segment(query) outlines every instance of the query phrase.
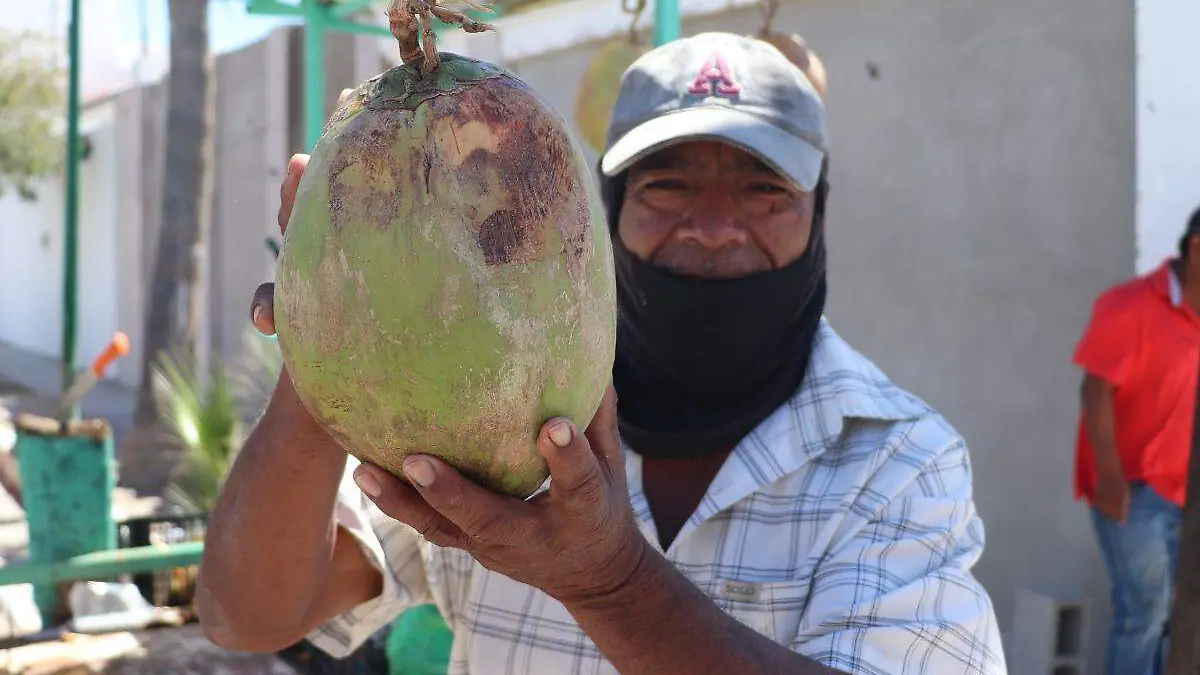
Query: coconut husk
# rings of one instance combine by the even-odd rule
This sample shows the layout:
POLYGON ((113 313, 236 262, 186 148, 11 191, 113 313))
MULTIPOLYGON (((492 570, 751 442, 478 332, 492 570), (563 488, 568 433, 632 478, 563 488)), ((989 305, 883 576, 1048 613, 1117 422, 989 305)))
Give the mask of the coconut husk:
POLYGON ((814 50, 808 47, 803 37, 796 33, 784 33, 771 31, 764 35, 753 36, 775 46, 785 57, 802 71, 822 99, 826 97, 827 85, 827 76, 825 66, 814 50))
POLYGON ((577 93, 574 112, 574 121, 584 140, 597 152, 604 152, 607 128, 616 102, 622 76, 629 66, 650 49, 647 45, 636 43, 625 35, 605 42, 582 76, 577 93))

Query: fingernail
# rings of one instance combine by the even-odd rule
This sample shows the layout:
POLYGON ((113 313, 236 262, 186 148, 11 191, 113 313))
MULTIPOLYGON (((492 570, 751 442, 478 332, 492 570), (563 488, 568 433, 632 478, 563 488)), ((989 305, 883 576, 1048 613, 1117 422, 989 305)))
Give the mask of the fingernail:
POLYGON ((354 479, 359 488, 370 497, 375 498, 381 494, 382 489, 380 484, 376 478, 366 469, 361 467, 354 472, 354 479))
POLYGON ((573 435, 571 425, 566 422, 561 422, 551 428, 549 432, 549 436, 551 440, 556 446, 561 448, 565 447, 571 442, 573 435))
POLYGON ((421 459, 409 459, 404 464, 404 472, 409 479, 421 487, 427 487, 434 481, 435 475, 434 469, 428 461, 421 459))

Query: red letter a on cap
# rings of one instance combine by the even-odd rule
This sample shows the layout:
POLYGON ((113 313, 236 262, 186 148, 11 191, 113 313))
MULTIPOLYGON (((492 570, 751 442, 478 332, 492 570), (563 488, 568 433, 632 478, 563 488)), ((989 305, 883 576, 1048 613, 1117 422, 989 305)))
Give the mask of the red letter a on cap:
POLYGON ((706 95, 713 95, 713 80, 717 81, 716 93, 725 96, 733 96, 740 93, 742 87, 734 81, 729 68, 723 56, 719 52, 714 52, 705 63, 688 89, 689 94, 706 95))

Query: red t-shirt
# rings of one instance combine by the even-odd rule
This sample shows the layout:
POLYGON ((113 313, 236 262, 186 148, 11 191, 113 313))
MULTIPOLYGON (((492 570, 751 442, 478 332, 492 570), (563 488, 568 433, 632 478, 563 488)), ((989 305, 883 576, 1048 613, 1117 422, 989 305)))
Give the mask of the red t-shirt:
MULTIPOLYGON (((1117 450, 1127 478, 1132 481, 1143 481, 1165 498, 1181 506, 1185 498, 1200 353, 1200 316, 1182 299, 1168 260, 1155 271, 1119 285, 1103 293, 1094 304, 1091 320, 1075 352, 1074 364, 1114 385, 1114 410, 1117 450)), ((1080 417, 1076 457, 1076 497, 1092 500, 1097 479, 1092 450, 1080 417)))

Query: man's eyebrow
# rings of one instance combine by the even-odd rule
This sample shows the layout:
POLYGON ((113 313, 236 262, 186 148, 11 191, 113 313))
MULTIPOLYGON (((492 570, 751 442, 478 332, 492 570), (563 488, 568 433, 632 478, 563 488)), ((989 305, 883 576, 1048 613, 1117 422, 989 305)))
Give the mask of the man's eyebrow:
MULTIPOLYGON (((685 155, 679 155, 671 153, 659 153, 646 158, 638 162, 635 166, 635 170, 684 170, 702 167, 701 163, 697 162, 685 155)), ((734 168, 739 170, 778 175, 778 172, 762 160, 752 155, 747 154, 734 159, 734 168)))
POLYGON ((776 174, 779 172, 760 159, 753 156, 746 156, 738 159, 738 168, 751 170, 757 172, 776 174))
POLYGON ((691 160, 686 156, 678 155, 670 153, 657 153, 646 158, 638 162, 635 168, 639 170, 683 170, 691 168, 696 168, 700 164, 691 160))

